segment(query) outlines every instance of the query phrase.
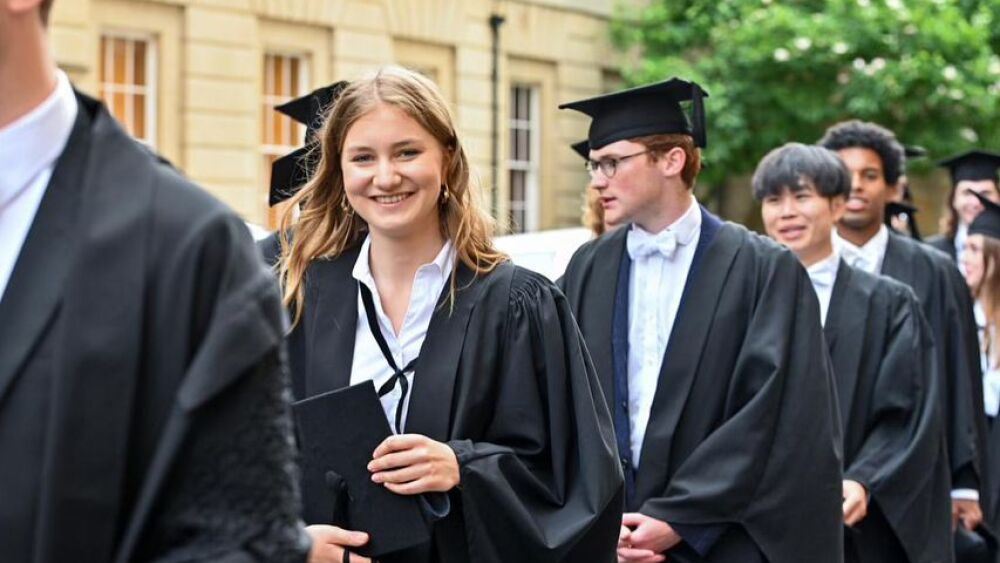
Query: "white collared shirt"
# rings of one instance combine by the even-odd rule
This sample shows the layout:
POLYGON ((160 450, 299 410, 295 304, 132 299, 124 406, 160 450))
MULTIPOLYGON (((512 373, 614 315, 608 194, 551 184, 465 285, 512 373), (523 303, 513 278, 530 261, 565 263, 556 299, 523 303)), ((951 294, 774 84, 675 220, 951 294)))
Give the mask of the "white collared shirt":
POLYGON ((956 229, 954 240, 955 253, 957 266, 964 276, 964 266, 962 259, 965 250, 964 248, 968 233, 968 225, 959 224, 956 229))
MULTIPOLYGON (((669 260, 660 254, 653 254, 632 260, 629 292, 628 403, 631 431, 630 435, 632 460, 635 467, 639 467, 641 450, 659 377, 661 366, 699 239, 702 220, 701 210, 693 196, 689 209, 676 221, 665 229, 675 231, 677 244, 673 257, 669 260)), ((631 229, 641 231, 638 226, 633 225, 631 229)))
MULTIPOLYGON (((421 265, 415 274, 406 313, 398 336, 394 330, 391 321, 383 310, 377 287, 371 272, 369 260, 371 241, 370 235, 364 242, 352 273, 353 277, 368 287, 372 294, 381 332, 398 368, 402 369, 419 355, 440 295, 452 272, 455 256, 451 242, 447 240, 432 263, 421 265)), ((393 376, 393 372, 370 330, 360 291, 357 298, 358 316, 350 381, 351 386, 372 379, 377 390, 393 376)), ((398 383, 388 394, 379 398, 391 428, 395 429, 395 417, 402 391, 398 383)), ((402 407, 401 430, 405 429, 412 388, 414 373, 408 372, 405 376, 411 388, 402 407)))
POLYGON ((872 274, 879 274, 882 268, 889 238, 889 233, 886 226, 882 225, 877 233, 868 241, 860 247, 840 237, 834 229, 832 240, 836 253, 842 256, 849 265, 872 274))
POLYGON ((62 71, 56 71, 57 83, 55 89, 39 106, 0 130, 0 296, 1 300, 51 177, 56 161, 63 151, 71 133, 78 111, 76 98, 68 78, 62 71))
POLYGON ((830 256, 814 264, 806 269, 815 291, 819 302, 821 315, 821 323, 824 327, 828 311, 837 274, 839 270, 840 256, 834 251, 830 256))
POLYGON ((996 365, 990 361, 989 355, 986 351, 986 338, 995 338, 995 330, 987 330, 985 313, 980 302, 976 301, 974 305, 974 313, 980 340, 981 367, 983 376, 984 410, 989 417, 996 417, 1000 409, 1000 366, 996 365))

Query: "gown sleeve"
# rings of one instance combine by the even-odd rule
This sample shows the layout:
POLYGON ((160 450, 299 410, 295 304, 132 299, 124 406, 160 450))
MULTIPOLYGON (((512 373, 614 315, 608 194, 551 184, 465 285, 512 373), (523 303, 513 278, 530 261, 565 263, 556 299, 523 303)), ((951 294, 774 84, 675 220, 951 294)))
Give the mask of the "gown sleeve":
POLYGON ((274 279, 264 268, 243 224, 230 216, 211 222, 199 235, 183 242, 183 249, 177 251, 178 261, 162 274, 169 286, 184 294, 184 303, 195 311, 184 336, 196 342, 173 408, 178 412, 165 429, 163 443, 178 442, 177 454, 168 468, 155 463, 153 472, 167 471, 135 560, 159 562, 200 561, 304 563, 311 543, 299 519, 300 504, 292 429, 287 366, 281 341, 284 330, 283 313, 274 279))
POLYGON ((623 478, 617 459, 612 423, 592 363, 565 297, 551 282, 518 267, 513 276, 492 391, 492 415, 479 441, 455 440, 448 443, 457 454, 461 472, 460 496, 471 561, 487 563, 502 562, 615 561, 623 500, 623 478))
POLYGON ((938 559, 927 556, 930 550, 950 550, 946 483, 948 470, 944 458, 944 436, 939 399, 939 383, 930 328, 914 295, 906 288, 891 305, 886 346, 871 395, 871 405, 864 424, 866 437, 845 473, 845 478, 859 482, 866 487, 886 517, 901 543, 909 549, 913 561, 938 559))
POLYGON ((942 352, 950 373, 948 383, 951 388, 947 395, 951 429, 950 457, 952 466, 952 489, 965 488, 985 492, 983 467, 986 424, 982 403, 982 389, 977 330, 972 310, 971 295, 959 271, 951 263, 944 265, 947 292, 942 297, 946 304, 944 318, 946 325, 942 352))

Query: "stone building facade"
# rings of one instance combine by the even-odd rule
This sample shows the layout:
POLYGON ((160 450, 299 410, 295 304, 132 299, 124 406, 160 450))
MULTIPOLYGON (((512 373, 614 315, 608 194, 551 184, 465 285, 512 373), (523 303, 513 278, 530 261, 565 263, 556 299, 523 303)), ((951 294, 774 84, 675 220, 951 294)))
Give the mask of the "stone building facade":
POLYGON ((434 78, 450 101, 485 200, 492 203, 505 229, 519 231, 578 225, 586 177, 581 161, 567 146, 586 135, 586 120, 572 112, 559 112, 557 104, 618 88, 617 57, 609 43, 607 31, 613 0, 55 0, 51 31, 57 61, 81 90, 104 99, 129 130, 252 222, 271 227, 276 215, 266 207, 270 160, 301 143, 303 130, 272 110, 274 105, 312 89, 392 62, 414 68, 434 78))

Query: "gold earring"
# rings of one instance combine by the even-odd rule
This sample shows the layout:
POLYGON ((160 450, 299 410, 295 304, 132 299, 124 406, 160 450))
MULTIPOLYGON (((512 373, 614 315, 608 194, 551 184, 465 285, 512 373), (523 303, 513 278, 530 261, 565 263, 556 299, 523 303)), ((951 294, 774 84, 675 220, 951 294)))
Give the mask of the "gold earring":
POLYGON ((344 197, 341 202, 340 206, 345 215, 351 216, 354 212, 353 208, 350 205, 346 197, 344 197))

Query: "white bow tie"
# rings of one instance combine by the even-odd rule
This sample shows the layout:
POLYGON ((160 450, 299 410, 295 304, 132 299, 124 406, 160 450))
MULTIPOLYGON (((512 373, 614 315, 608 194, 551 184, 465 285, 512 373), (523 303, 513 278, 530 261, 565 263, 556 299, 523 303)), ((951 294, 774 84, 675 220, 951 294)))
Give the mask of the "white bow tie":
POLYGON ((873 257, 868 256, 867 254, 860 250, 851 249, 846 255, 847 262, 853 267, 873 274, 877 264, 877 260, 873 257))
POLYGON ((671 260, 675 254, 678 244, 676 233, 671 230, 666 230, 654 235, 645 232, 637 229, 631 229, 627 235, 627 249, 630 257, 634 260, 651 256, 656 253, 660 253, 666 260, 671 260))

